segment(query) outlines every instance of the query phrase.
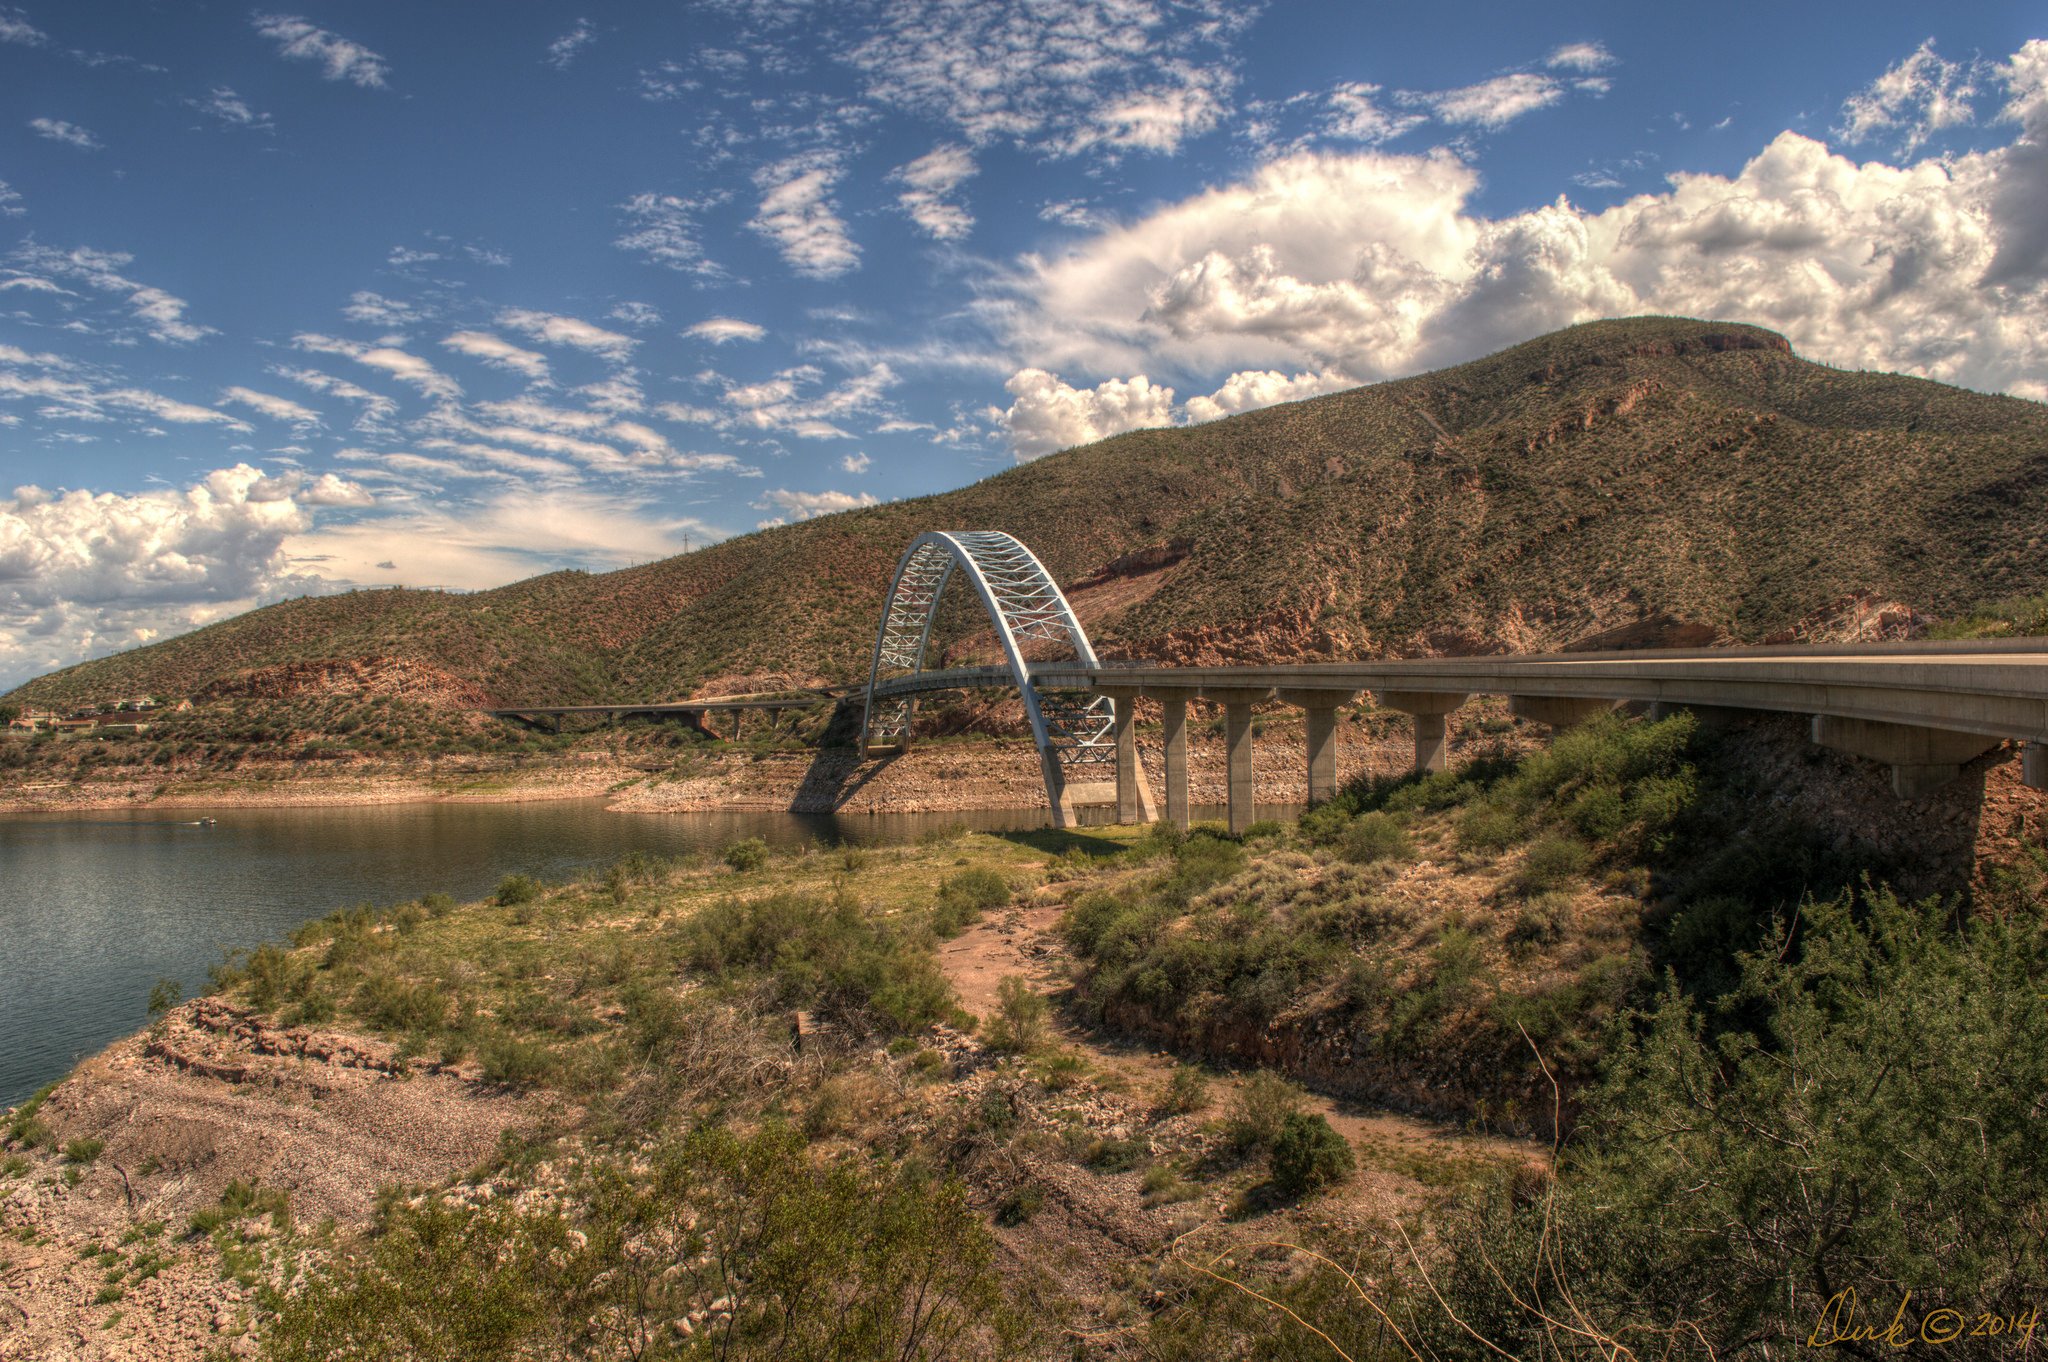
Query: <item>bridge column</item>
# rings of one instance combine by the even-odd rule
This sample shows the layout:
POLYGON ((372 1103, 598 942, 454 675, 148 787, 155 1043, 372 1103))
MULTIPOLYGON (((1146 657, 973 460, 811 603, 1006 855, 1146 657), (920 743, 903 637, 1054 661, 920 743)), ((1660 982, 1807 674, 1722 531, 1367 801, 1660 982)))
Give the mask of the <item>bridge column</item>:
POLYGON ((2022 757, 2022 782, 2033 789, 2048 789, 2048 743, 2031 740, 2026 743, 2022 757))
POLYGON ((1191 822, 1188 792, 1188 760, 1186 724, 1190 691, 1154 691, 1162 704, 1163 716, 1162 746, 1165 789, 1165 817, 1184 832, 1191 822))
POLYGON ((1278 690, 1280 700, 1303 709, 1305 714, 1307 749, 1307 802, 1313 806, 1334 797, 1337 787, 1337 712, 1341 706, 1351 703, 1358 693, 1355 689, 1287 689, 1278 690))
POLYGON ((1571 727, 1594 718, 1614 708, 1616 702, 1609 698, 1560 696, 1509 695, 1510 711, 1516 717, 1546 724, 1555 730, 1571 727))
POLYGON ((1135 705, 1139 691, 1118 688, 1098 687, 1098 692, 1110 697, 1114 706, 1114 730, 1116 758, 1116 796, 1117 820, 1121 825, 1155 822, 1157 814, 1137 751, 1135 732, 1135 705))
POLYGON ((1999 745, 2001 740, 1964 732, 1817 714, 1812 721, 1811 738, 1815 744, 1888 765, 1892 768, 1894 794, 1910 801, 1927 797, 1960 775, 1962 765, 1999 745))
POLYGON ((1270 688, 1203 687, 1203 698, 1224 704, 1226 720, 1228 828, 1233 835, 1241 835, 1254 822, 1255 780, 1252 734, 1252 706, 1272 698, 1274 692, 1270 688))
POLYGON ((1413 718, 1415 730, 1415 772, 1433 772, 1445 769, 1447 762, 1446 716, 1464 704, 1469 695, 1460 693, 1385 690, 1375 692, 1377 702, 1383 707, 1406 713, 1413 718))

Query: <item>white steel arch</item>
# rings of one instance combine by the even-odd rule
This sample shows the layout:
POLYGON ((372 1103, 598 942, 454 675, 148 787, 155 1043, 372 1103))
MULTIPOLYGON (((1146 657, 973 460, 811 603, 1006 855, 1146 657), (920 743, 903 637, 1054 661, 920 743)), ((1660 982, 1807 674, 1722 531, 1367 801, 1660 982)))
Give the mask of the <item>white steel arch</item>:
POLYGON ((965 574, 988 611, 1004 649, 1008 683, 1018 688, 1045 770, 1049 795, 1056 810, 1061 810, 1070 767, 1114 762, 1113 702, 1102 695, 1041 692, 1033 683, 1022 645, 1035 639, 1067 647, 1073 660, 1091 669, 1098 664, 1085 631, 1052 576, 1026 545, 1000 531, 926 532, 913 541, 900 560, 883 613, 867 691, 862 750, 901 749, 909 744, 920 675, 940 600, 956 570, 965 574))

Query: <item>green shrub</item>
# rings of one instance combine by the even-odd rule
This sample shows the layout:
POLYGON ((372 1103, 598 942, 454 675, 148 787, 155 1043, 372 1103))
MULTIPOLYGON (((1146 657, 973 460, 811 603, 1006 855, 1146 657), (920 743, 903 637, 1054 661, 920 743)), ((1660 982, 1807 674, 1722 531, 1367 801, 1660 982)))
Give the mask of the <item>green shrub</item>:
POLYGON ((995 1238, 960 1184, 910 1164, 820 1163, 810 1159, 800 1132, 774 1126, 748 1138, 709 1128, 655 1149, 633 1164, 599 1161, 584 1172, 569 1209, 453 1206, 438 1198, 388 1208, 381 1233, 313 1268, 281 1305, 265 1341, 275 1362, 397 1357, 439 1360, 532 1357, 715 1356, 741 1362, 775 1359, 1001 1357, 1029 1354, 1024 1317, 1009 1302, 995 1264, 995 1238), (701 1352, 671 1328, 675 1319, 702 1318, 716 1305, 715 1350, 701 1352))
POLYGON ((1286 830, 1285 825, 1278 820, 1262 819, 1251 823, 1242 834, 1242 840, 1248 842, 1270 840, 1282 836, 1286 830))
POLYGON ((1566 888, 1581 881, 1591 865, 1591 853, 1584 844, 1569 836, 1552 834, 1541 838, 1531 845, 1517 881, 1524 893, 1534 895, 1566 888))
POLYGON ((1287 1117, 1272 1147, 1269 1167, 1273 1185, 1283 1196, 1298 1197, 1338 1182, 1349 1176, 1356 1164, 1350 1144, 1320 1114, 1296 1112, 1287 1117))
POLYGON ((76 1164, 89 1164, 96 1160, 104 1148, 104 1141, 92 1138, 78 1138, 66 1142, 62 1148, 63 1158, 68 1162, 76 1164))
POLYGON ((749 872, 761 869, 769 860, 769 848, 761 838, 748 838, 733 842, 725 847, 721 854, 722 861, 735 872, 749 872))
POLYGON ((1512 948, 1533 948, 1554 945, 1563 939, 1570 921, 1572 903, 1570 895, 1552 890, 1520 904, 1504 935, 1504 942, 1512 948))
POLYGON ((1297 824, 1297 831, 1305 842, 1317 846, 1334 844, 1340 840, 1352 821, 1352 811, 1342 800, 1333 800, 1317 806, 1302 815, 1297 824))
POLYGON ((532 877, 518 872, 503 877, 495 890, 494 901, 498 906, 509 907, 531 903, 539 897, 540 887, 532 877))
POLYGON ((2048 940, 2039 903, 1959 927, 1939 903, 1906 904, 1882 889, 1865 897, 1806 902, 1797 937, 1784 928, 1738 959, 1738 976, 1724 1001, 1704 1008, 1671 986, 1624 1032, 1560 1165, 1553 1195, 1531 1199, 1504 1185, 1446 1228, 1451 1266, 1439 1281, 1462 1321, 1512 1356, 1551 1356, 1550 1334, 1523 1302, 1562 1298, 1599 1303, 1595 1324, 1617 1336, 1682 1329, 1701 1355, 1740 1356, 1762 1338, 1807 1338, 1830 1298, 1850 1290, 1880 1331, 1898 1306, 1910 1327, 1940 1306, 1998 1317, 2034 1308, 2048 1269, 2048 1237, 2012 1208, 2048 1205, 2048 1135, 2038 1105, 2048 1086, 2048 940))
POLYGON ((1271 1150, 1279 1139, 1289 1118, 1300 1112, 1306 1095, 1301 1088, 1278 1073, 1261 1069, 1248 1076, 1232 1093, 1225 1119, 1225 1132, 1230 1144, 1239 1151, 1271 1150))
POLYGON ((385 973, 374 973, 365 978, 353 1001, 353 1010, 375 1025, 389 1031, 408 1032, 431 1032, 439 1029, 446 1020, 449 1005, 446 997, 434 983, 424 981, 407 982, 385 973))
POLYGON ((984 913, 1008 904, 1013 894, 1009 883, 998 871, 986 868, 973 868, 956 873, 941 882, 933 915, 934 930, 942 937, 950 938, 979 921, 984 913))
POLYGON ((1185 1064, 1176 1066, 1162 1089, 1158 1104, 1158 1111, 1170 1115, 1183 1115, 1199 1109, 1207 1103, 1207 1077, 1198 1066, 1185 1064))
POLYGON ((845 1021, 891 1033, 913 1033, 952 1014, 953 993, 930 951, 930 938, 920 928, 869 915, 853 900, 796 893, 781 893, 750 901, 729 900, 703 908, 680 927, 686 957, 697 969, 732 982, 767 978, 780 1005, 815 1009, 845 1021))
POLYGON ((558 1063, 555 1053, 544 1044, 499 1033, 488 1036, 478 1044, 477 1053, 484 1082, 513 1087, 530 1087, 544 1082, 554 1073, 558 1063))
POLYGON ((1468 807, 1459 818, 1457 826, 1459 844, 1462 849, 1477 853, 1489 853, 1503 851, 1520 841, 1523 833, 1521 821, 1512 811, 1489 802, 1477 802, 1468 807))
POLYGON ((998 1004, 994 1014, 987 1023, 987 1040, 992 1049, 1028 1054, 1040 1047, 1045 1041, 1045 1021, 1048 1009, 1045 998, 1032 990, 1024 977, 1012 975, 1002 978, 998 985, 998 1004))
POLYGON ((456 904, 452 896, 444 892, 432 892, 422 896, 418 901, 419 908, 428 916, 436 918, 445 916, 455 908, 456 904))
POLYGON ((1104 1137, 1094 1140, 1085 1152, 1082 1160, 1085 1165, 1099 1172, 1111 1173, 1128 1172, 1141 1166, 1149 1159, 1149 1149, 1144 1141, 1135 1139, 1117 1139, 1104 1137))
POLYGON ((1339 845, 1344 858, 1357 864, 1370 864, 1385 860, 1407 860, 1416 854, 1407 830, 1394 818, 1385 812, 1370 812, 1357 817, 1345 832, 1339 845))
POLYGON ((180 981, 166 977, 158 980, 152 987, 147 999, 147 1013, 153 1019, 160 1019, 177 1006, 183 997, 183 986, 180 981))
POLYGON ((1025 1183, 1011 1190, 998 1202, 993 1215, 996 1224, 1006 1227, 1012 1227, 1026 1223, 1042 1209, 1044 1198, 1043 1190, 1035 1183, 1025 1183))

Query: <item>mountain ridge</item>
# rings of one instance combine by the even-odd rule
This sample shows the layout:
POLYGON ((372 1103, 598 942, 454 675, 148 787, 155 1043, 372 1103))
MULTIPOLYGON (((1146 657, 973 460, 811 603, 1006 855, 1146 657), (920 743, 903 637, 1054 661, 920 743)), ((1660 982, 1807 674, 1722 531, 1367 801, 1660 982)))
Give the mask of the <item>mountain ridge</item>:
MULTIPOLYGON (((1849 601, 1899 606, 1904 618, 1957 612, 1989 597, 2048 590, 2048 406, 1897 375, 1841 371, 1798 358, 1781 335, 1742 323, 1635 317, 1574 326, 1462 365, 1190 426, 1134 431, 1049 456, 958 489, 755 532, 689 554, 600 575, 564 570, 466 595, 392 588, 299 598, 31 680, 9 698, 53 706, 140 692, 182 696, 286 664, 399 661, 446 674, 450 703, 668 698, 756 676, 838 681, 862 676, 894 561, 917 532, 940 528, 1008 529, 1032 547, 1072 593, 1100 651, 1110 656, 1265 658, 1564 647, 1586 636, 1635 630, 1654 643, 1659 619, 1691 638, 1746 642, 1806 628, 1849 601)), ((951 593, 935 638, 956 659, 986 651, 988 630, 961 593, 951 593)))

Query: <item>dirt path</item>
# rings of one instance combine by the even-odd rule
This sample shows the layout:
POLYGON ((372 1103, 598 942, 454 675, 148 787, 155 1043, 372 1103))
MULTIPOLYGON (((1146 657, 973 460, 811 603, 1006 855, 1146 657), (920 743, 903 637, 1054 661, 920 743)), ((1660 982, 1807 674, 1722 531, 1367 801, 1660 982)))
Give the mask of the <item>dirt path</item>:
MULTIPOLYGON (((1140 1099, 1159 1092, 1181 1058, 1079 1025, 1060 1002, 1068 990, 1068 957, 1056 929, 1063 905, 1036 903, 994 914, 940 948, 940 962, 967 1010, 984 1017, 994 1010, 1001 979, 1019 975, 1053 1001, 1052 1026, 1059 1041, 1080 1051, 1101 1075, 1140 1099)), ((1449 1124, 1311 1092, 1306 1109, 1322 1114, 1352 1145, 1359 1161, 1359 1174, 1325 1200, 1361 1222, 1389 1225, 1413 1210, 1435 1190, 1464 1179, 1478 1165, 1548 1162, 1549 1150, 1534 1142, 1470 1133, 1449 1124)), ((1229 1071, 1208 1065, 1213 1081, 1208 1115, 1220 1115, 1229 1071)))

